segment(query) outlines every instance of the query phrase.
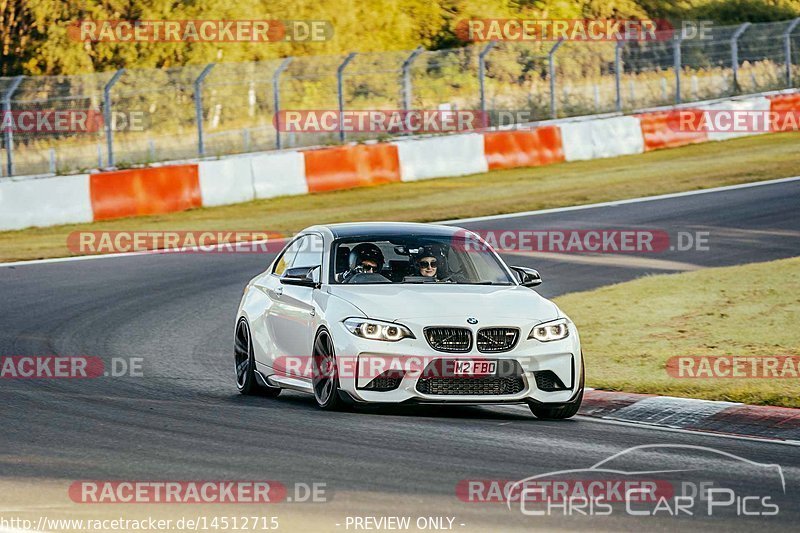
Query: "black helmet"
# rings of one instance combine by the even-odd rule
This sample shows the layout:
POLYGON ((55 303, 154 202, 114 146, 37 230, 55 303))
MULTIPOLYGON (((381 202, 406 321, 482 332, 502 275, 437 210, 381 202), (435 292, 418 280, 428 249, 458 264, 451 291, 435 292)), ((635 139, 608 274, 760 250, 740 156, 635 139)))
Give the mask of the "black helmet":
POLYGON ((420 258, 429 256, 434 257, 438 259, 444 259, 444 254, 440 246, 436 244, 427 244, 411 250, 411 255, 413 260, 419 260, 420 258))
POLYGON ((353 248, 349 255, 349 268, 352 270, 359 266, 363 261, 368 260, 375 262, 377 266, 376 272, 380 272, 384 263, 384 257, 382 252, 378 246, 372 243, 361 243, 353 248))
POLYGON ((413 251, 411 257, 413 266, 416 272, 419 270, 418 261, 425 257, 434 257, 438 261, 437 270, 437 277, 441 276, 445 269, 445 256, 440 246, 433 244, 435 245, 425 245, 413 251))

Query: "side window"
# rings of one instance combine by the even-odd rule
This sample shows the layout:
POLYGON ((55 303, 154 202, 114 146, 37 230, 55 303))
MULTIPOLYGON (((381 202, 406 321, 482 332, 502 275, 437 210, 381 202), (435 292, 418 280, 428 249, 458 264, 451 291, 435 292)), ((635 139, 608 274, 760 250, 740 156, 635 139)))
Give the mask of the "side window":
POLYGON ((278 261, 276 262, 272 273, 279 276, 283 274, 287 268, 291 268, 299 251, 303 245, 303 241, 307 240, 307 236, 295 241, 288 246, 278 261))
POLYGON ((320 272, 323 259, 323 240, 321 236, 314 234, 309 234, 303 238, 293 262, 291 268, 306 267, 312 267, 319 266, 320 268, 314 271, 315 281, 319 281, 320 272))

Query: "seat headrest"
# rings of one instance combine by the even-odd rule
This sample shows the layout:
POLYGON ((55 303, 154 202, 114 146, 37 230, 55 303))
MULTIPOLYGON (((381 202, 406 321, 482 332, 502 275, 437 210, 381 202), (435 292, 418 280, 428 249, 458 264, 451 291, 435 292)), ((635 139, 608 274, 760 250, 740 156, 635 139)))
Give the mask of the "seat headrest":
POLYGON ((349 259, 349 255, 351 250, 348 246, 340 246, 337 248, 335 269, 337 273, 343 272, 348 270, 349 259))

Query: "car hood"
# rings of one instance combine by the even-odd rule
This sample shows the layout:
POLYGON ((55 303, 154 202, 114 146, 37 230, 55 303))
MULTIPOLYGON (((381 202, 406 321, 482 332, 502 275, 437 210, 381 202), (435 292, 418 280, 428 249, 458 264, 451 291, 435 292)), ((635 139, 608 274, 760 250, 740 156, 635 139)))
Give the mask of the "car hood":
POLYGON ((447 285, 443 284, 382 284, 380 285, 331 286, 329 292, 359 308, 367 317, 388 320, 457 317, 460 323, 468 317, 475 317, 482 323, 487 323, 497 318, 529 319, 539 321, 551 320, 558 317, 558 309, 554 304, 528 288, 520 286, 447 285))

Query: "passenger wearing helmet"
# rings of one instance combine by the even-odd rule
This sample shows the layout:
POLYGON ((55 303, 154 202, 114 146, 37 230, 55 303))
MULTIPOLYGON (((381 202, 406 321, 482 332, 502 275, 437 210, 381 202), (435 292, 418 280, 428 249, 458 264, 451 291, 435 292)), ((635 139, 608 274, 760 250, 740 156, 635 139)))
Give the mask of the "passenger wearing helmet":
POLYGON ((438 260, 434 256, 430 255, 424 255, 418 258, 416 264, 420 276, 429 277, 436 277, 438 268, 438 260))
POLYGON ((349 255, 348 270, 341 274, 341 282, 345 283, 349 282, 356 276, 360 274, 376 274, 380 275, 384 262, 384 257, 382 252, 378 246, 373 243, 361 243, 353 248, 349 255))
POLYGON ((445 271, 444 256, 438 247, 430 246, 423 246, 417 253, 412 256, 412 265, 415 275, 434 279, 437 281, 443 281, 445 271))

